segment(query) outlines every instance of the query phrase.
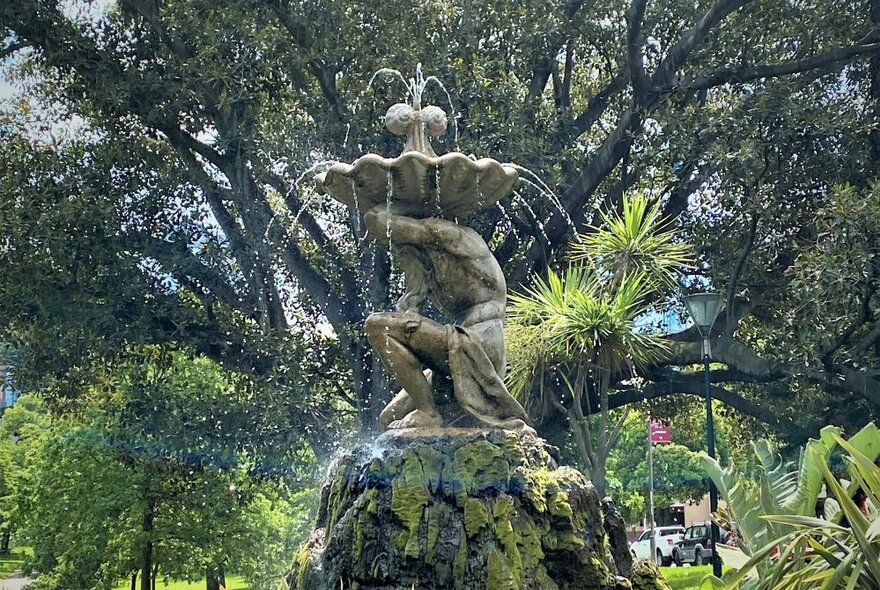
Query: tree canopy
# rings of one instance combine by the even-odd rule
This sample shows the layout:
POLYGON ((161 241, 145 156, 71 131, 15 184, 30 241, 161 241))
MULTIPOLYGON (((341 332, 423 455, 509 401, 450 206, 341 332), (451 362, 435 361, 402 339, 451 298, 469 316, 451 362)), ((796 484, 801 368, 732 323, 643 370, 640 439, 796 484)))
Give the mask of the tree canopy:
POLYGON ((101 376, 101 384, 78 398, 65 417, 54 420, 37 395, 26 395, 6 411, 0 425, 0 462, 4 484, 0 490, 0 512, 15 525, 18 542, 35 548, 28 568, 39 573, 37 588, 116 588, 120 580, 139 576, 140 588, 149 590, 155 577, 194 580, 222 581, 226 571, 246 576, 251 588, 274 588, 297 543, 305 534, 309 488, 296 478, 313 459, 295 455, 304 445, 291 445, 283 415, 277 415, 269 404, 255 403, 252 389, 231 382, 212 361, 146 351, 144 355, 101 376))
MULTIPOLYGON (((433 101, 455 111, 457 134, 443 138, 437 152, 456 148, 527 166, 557 189, 561 207, 530 189, 467 221, 486 237, 515 290, 564 260, 571 235, 599 222, 599 211, 618 208, 628 190, 651 195, 698 249, 699 266, 693 282, 724 290, 728 302, 715 334, 715 397, 795 438, 809 429, 810 416, 855 423, 879 412, 880 386, 873 369, 880 353, 880 326, 876 312, 877 242, 859 237, 877 213, 874 173, 880 154, 877 99, 880 94, 880 3, 876 0, 746 0, 550 2, 364 2, 263 0, 124 0, 107 4, 24 0, 0 5, 1 55, 9 73, 28 88, 28 99, 5 105, 0 123, 0 285, 0 320, 33 382, 50 387, 58 407, 94 380, 94 369, 132 345, 172 343, 193 348, 290 396, 304 409, 289 419, 310 436, 317 452, 325 452, 335 438, 326 416, 357 412, 362 427, 370 430, 391 389, 363 336, 362 323, 369 311, 388 308, 399 284, 390 260, 363 240, 363 220, 313 194, 308 171, 326 159, 350 160, 368 150, 391 155, 401 147, 379 124, 379 116, 402 90, 382 79, 366 86, 379 67, 422 68, 442 80, 450 95, 436 89, 433 101)), ((612 375, 611 409, 651 397, 700 392, 702 378, 688 369, 700 359, 697 334, 687 329, 667 336, 672 353, 639 371, 649 385, 634 390, 612 375)))

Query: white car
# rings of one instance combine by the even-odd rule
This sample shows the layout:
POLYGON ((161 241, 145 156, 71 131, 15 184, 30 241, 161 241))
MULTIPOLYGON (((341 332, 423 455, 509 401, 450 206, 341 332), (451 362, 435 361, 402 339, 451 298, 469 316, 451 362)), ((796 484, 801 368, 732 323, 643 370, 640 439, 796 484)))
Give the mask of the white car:
MULTIPOLYGON (((658 564, 663 565, 668 565, 672 563, 673 555, 673 551, 677 542, 681 540, 686 529, 681 526, 664 526, 662 527, 655 527, 654 531, 655 535, 655 554, 653 557, 658 564)), ((644 531, 640 537, 630 545, 630 551, 634 558, 639 559, 647 559, 651 557, 650 529, 644 531)))

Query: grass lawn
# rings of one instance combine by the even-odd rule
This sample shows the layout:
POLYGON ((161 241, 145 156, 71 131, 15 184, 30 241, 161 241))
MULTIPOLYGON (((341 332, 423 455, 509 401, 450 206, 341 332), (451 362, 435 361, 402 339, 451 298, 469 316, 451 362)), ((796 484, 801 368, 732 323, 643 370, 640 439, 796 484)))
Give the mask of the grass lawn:
MULTIPOLYGON (((204 580, 192 583, 182 582, 177 582, 173 581, 166 584, 160 579, 156 584, 157 590, 204 590, 206 586, 204 580)), ((245 582, 242 578, 235 576, 231 576, 226 579, 227 585, 226 590, 247 590, 247 586, 245 582)), ((116 590, 130 590, 130 580, 116 587, 116 590)))
POLYGON ((678 567, 661 567, 660 570, 673 590, 694 590, 698 588, 703 577, 713 571, 711 565, 702 565, 704 566, 678 567))
POLYGON ((29 554, 29 548, 21 547, 12 547, 9 553, 7 554, 0 555, 0 580, 4 579, 10 575, 15 570, 21 569, 25 556, 29 554))

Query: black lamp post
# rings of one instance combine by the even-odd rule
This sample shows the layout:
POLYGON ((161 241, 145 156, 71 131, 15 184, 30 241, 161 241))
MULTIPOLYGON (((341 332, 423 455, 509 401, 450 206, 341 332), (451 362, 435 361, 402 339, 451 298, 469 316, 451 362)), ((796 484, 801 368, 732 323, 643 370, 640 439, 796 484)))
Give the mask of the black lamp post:
MULTIPOLYGON (((683 298, 688 311, 700 334, 702 342, 702 355, 704 366, 706 412, 707 450, 710 457, 715 458, 715 442, 710 375, 711 348, 710 343, 711 330, 720 310, 721 300, 721 295, 717 293, 707 292, 688 295, 683 298)), ((711 527, 711 533, 713 548, 712 558, 714 575, 720 578, 722 574, 721 562, 717 549, 719 541, 719 532, 717 524, 712 520, 711 527)), ((710 477, 710 509, 712 513, 717 512, 718 504, 718 494, 716 486, 710 477)))

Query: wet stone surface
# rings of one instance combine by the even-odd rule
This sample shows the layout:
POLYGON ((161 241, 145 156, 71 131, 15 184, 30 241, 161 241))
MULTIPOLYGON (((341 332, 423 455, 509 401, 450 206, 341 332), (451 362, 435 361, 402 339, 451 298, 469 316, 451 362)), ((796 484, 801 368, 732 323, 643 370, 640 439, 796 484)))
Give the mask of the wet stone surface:
POLYGON ((542 439, 501 430, 455 429, 421 430, 388 432, 371 445, 359 447, 336 463, 324 488, 315 530, 297 554, 288 582, 293 589, 383 589, 594 589, 619 587, 605 564, 606 540, 599 498, 591 484, 577 470, 557 465, 542 439))

